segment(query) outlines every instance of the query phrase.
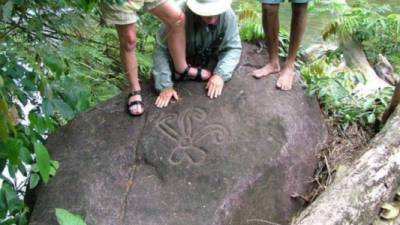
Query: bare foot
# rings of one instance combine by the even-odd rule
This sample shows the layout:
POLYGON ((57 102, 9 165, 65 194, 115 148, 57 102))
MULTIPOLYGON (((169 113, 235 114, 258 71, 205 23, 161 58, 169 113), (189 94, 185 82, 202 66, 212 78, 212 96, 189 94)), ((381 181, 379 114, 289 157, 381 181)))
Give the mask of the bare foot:
MULTIPOLYGON (((137 104, 130 106, 128 110, 129 110, 131 115, 141 115, 144 111, 144 109, 142 105, 140 104, 137 104)), ((133 95, 135 96, 131 96, 128 101, 128 105, 133 102, 138 101, 142 101, 142 99, 141 95, 133 95)))
POLYGON ((259 79, 274 73, 278 73, 280 71, 280 67, 279 64, 274 63, 270 63, 261 68, 253 71, 250 73, 253 77, 259 79))
POLYGON ((281 71, 279 78, 276 84, 277 87, 282 90, 287 91, 291 90, 292 88, 293 83, 295 75, 295 70, 296 69, 287 67, 281 71))

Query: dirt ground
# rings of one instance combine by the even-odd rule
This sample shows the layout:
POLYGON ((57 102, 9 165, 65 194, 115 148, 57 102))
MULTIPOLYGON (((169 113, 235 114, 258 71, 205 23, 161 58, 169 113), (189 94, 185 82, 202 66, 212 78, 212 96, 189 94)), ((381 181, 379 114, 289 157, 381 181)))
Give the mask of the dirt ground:
POLYGON ((313 202, 317 196, 321 194, 334 180, 337 170, 341 167, 346 167, 351 165, 351 163, 364 153, 365 147, 370 139, 374 136, 375 132, 371 129, 371 131, 357 124, 354 124, 347 127, 342 127, 326 115, 325 120, 329 133, 329 140, 326 148, 322 150, 319 156, 320 161, 313 177, 313 181, 316 185, 312 191, 306 195, 294 195, 293 198, 300 198, 307 204, 313 202))

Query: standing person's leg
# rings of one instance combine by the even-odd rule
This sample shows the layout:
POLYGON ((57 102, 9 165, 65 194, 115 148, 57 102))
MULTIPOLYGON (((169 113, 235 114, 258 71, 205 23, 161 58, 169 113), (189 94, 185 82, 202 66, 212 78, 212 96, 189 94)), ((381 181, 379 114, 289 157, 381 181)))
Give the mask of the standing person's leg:
POLYGON ((263 68, 256 70, 251 73, 255 78, 261 78, 268 75, 279 72, 280 70, 278 51, 279 51, 279 6, 280 0, 263 0, 262 2, 263 26, 266 37, 268 48, 269 57, 269 61, 263 68))
POLYGON ((281 71, 280 76, 277 82, 277 87, 283 90, 291 90, 295 74, 295 62, 296 58, 306 26, 307 18, 307 1, 301 0, 293 1, 292 6, 292 18, 291 23, 290 42, 288 58, 287 58, 284 69, 281 71))
POLYGON ((141 90, 138 77, 137 62, 135 53, 136 43, 136 29, 135 24, 138 20, 138 16, 136 12, 140 9, 143 4, 142 0, 129 1, 123 4, 112 3, 105 0, 99 0, 99 7, 102 19, 107 25, 115 25, 118 34, 120 45, 120 58, 129 81, 130 93, 136 95, 132 96, 130 94, 128 101, 128 112, 130 115, 137 116, 141 115, 144 111, 142 100, 139 91, 141 90))
POLYGON ((185 15, 180 9, 176 7, 172 1, 167 1, 163 3, 149 9, 150 13, 158 17, 167 26, 168 32, 167 38, 169 51, 174 63, 175 71, 182 73, 186 69, 188 65, 186 61, 186 45, 185 22, 185 15))
MULTIPOLYGON (((138 77, 137 60, 135 52, 136 44, 136 28, 135 24, 129 24, 127 25, 116 25, 116 30, 117 28, 120 44, 120 57, 128 77, 130 88, 131 93, 140 91, 141 90, 138 77)), ((143 105, 139 104, 136 104, 128 108, 128 109, 132 115, 138 115, 142 114, 144 110, 143 105)), ((137 95, 133 96, 130 96, 128 100, 128 105, 133 102, 138 101, 142 101, 141 95, 137 95)))

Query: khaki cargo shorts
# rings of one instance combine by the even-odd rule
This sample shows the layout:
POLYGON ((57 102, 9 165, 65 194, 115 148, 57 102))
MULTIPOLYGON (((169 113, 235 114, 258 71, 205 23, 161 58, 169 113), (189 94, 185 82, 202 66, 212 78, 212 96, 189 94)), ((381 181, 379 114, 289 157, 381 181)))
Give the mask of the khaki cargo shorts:
POLYGON ((136 23, 139 18, 137 12, 142 8, 148 11, 153 9, 159 6, 168 1, 169 0, 131 0, 129 3, 128 1, 122 4, 114 3, 110 3, 109 4, 110 0, 101 0, 99 4, 100 14, 101 12, 102 20, 108 25, 124 25, 129 24, 136 23))

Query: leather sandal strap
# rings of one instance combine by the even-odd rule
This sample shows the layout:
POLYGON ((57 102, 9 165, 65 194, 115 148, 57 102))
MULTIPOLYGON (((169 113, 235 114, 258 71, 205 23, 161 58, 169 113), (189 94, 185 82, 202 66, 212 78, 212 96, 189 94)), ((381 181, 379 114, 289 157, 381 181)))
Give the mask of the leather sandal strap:
POLYGON ((140 106, 144 107, 144 103, 141 101, 132 101, 134 102, 130 102, 128 105, 129 108, 136 105, 140 105, 140 106))
POLYGON ((203 70, 200 66, 197 71, 197 74, 195 79, 201 81, 202 79, 202 70, 203 70))
POLYGON ((181 73, 180 73, 176 71, 175 70, 174 80, 181 81, 185 79, 188 75, 190 68, 191 70, 191 66, 192 65, 188 64, 185 70, 181 73), (178 77, 175 75, 179 75, 178 77))
POLYGON ((190 71, 191 66, 189 63, 188 65, 184 71, 181 75, 185 76, 184 77, 188 75, 189 69, 190 71))
POLYGON ((129 98, 135 96, 140 95, 140 97, 142 93, 141 90, 137 90, 137 91, 130 92, 128 95, 129 98))

